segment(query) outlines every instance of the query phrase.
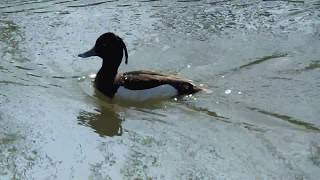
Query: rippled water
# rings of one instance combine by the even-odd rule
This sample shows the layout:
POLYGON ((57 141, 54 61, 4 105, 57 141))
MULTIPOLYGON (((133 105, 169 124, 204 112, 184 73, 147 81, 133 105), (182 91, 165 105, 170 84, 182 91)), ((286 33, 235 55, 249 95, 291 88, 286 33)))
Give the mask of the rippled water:
POLYGON ((154 0, 128 1, 40 0, 22 0, 8 1, 2 0, 0 7, 0 179, 196 179, 317 179, 320 175, 320 123, 319 118, 320 106, 320 1, 250 1, 244 0, 226 1, 194 0, 160 1, 154 0), (108 30, 114 32, 125 40, 129 51, 129 65, 121 65, 121 71, 144 69, 176 74, 190 79, 210 89, 212 93, 202 93, 170 100, 145 104, 120 104, 109 100, 92 88, 92 76, 99 69, 101 62, 98 58, 81 60, 75 55, 92 47, 97 37, 108 30))

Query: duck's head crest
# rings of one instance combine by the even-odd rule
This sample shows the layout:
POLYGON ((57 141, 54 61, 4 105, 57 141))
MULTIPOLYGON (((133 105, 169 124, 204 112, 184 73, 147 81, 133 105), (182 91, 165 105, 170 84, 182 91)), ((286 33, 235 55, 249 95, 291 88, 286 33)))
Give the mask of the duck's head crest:
POLYGON ((127 65, 128 61, 128 55, 126 46, 123 40, 118 36, 111 32, 109 32, 102 35, 97 39, 94 47, 90 50, 77 56, 84 58, 94 56, 98 56, 107 61, 112 60, 112 61, 116 60, 120 60, 119 65, 121 63, 123 56, 123 50, 125 53, 125 58, 126 58, 125 62, 127 65))

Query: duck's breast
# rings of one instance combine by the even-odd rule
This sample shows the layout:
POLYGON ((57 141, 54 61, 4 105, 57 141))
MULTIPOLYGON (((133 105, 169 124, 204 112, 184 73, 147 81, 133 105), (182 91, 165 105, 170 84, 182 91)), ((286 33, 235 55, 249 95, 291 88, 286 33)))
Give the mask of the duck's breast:
POLYGON ((168 84, 164 84, 153 88, 148 89, 136 90, 131 90, 126 88, 122 86, 120 86, 114 96, 115 99, 127 100, 134 101, 143 101, 160 99, 164 99, 172 97, 178 95, 178 93, 177 89, 172 86, 168 84))

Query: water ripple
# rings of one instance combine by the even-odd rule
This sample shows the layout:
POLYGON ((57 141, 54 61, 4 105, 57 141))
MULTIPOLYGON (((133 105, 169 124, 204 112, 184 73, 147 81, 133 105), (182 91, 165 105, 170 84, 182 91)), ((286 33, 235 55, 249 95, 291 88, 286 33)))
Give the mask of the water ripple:
POLYGON ((102 1, 104 2, 99 2, 86 4, 76 5, 70 5, 66 7, 76 8, 81 7, 86 7, 99 5, 104 4, 110 2, 114 2, 112 1, 102 1))

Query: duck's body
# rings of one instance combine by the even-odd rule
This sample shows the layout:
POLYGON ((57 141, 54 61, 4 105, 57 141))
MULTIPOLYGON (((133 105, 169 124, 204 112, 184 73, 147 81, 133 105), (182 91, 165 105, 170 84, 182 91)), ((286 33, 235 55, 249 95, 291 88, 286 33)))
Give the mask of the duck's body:
MULTIPOLYGON (((119 99, 142 101, 154 99, 163 99, 168 98, 179 95, 187 94, 191 94, 196 92, 201 89, 192 84, 188 81, 172 75, 167 75, 151 71, 134 71, 118 74, 115 79, 113 86, 117 88, 113 96, 114 98, 119 99)), ((109 88, 99 88, 99 82, 95 82, 97 88, 101 91, 109 88)), ((108 92, 104 93, 108 95, 108 92)))
POLYGON ((167 75, 151 71, 135 71, 123 73, 118 73, 118 68, 121 63, 123 55, 123 50, 125 50, 126 60, 126 64, 128 57, 126 47, 122 39, 112 33, 106 33, 99 37, 94 48, 87 52, 79 55, 81 57, 99 56, 103 59, 103 63, 95 79, 95 87, 105 95, 111 98, 135 101, 143 101, 147 100, 168 98, 180 95, 195 93, 203 89, 196 86, 189 81, 172 75, 167 75))

